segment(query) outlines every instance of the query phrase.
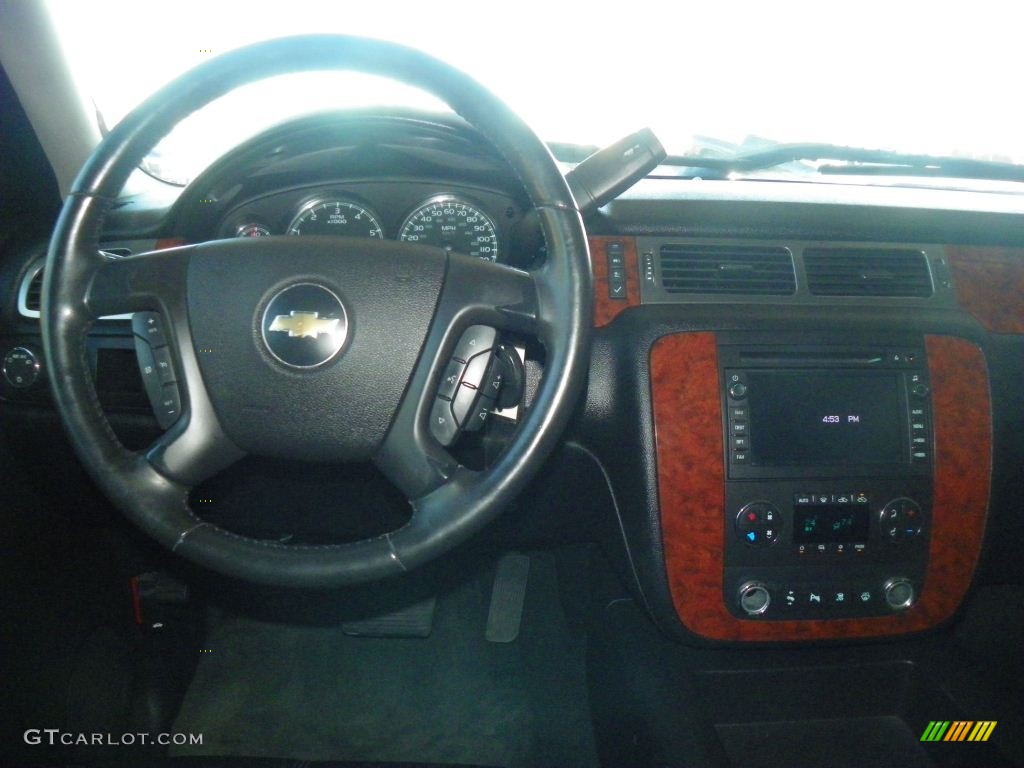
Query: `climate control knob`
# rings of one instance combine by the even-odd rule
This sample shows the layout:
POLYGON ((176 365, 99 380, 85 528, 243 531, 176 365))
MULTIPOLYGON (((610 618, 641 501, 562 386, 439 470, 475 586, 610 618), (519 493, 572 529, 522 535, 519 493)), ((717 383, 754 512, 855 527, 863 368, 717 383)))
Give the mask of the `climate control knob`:
POLYGON ((881 531, 883 538, 893 543, 912 539, 922 532, 923 514, 920 505, 912 499, 904 497, 899 497, 887 503, 880 514, 881 531))
POLYGON ((767 611, 771 601, 771 596, 767 587, 759 582, 745 582, 738 591, 738 601, 741 608, 745 613, 751 616, 761 615, 767 611))
POLYGON ((909 580, 901 578, 893 578, 886 582, 883 589, 886 604, 893 610, 904 610, 912 606, 916 597, 914 588, 909 580))

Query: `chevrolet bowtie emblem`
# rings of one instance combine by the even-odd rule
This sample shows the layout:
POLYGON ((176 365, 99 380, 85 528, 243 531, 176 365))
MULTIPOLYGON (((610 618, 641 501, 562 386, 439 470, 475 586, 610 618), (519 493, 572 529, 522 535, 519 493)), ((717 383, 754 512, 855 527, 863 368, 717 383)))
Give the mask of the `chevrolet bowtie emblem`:
POLYGON ((274 332, 287 332, 289 337, 311 338, 316 339, 322 334, 330 334, 334 333, 340 321, 336 318, 320 318, 318 312, 291 311, 288 315, 276 315, 267 331, 274 332))

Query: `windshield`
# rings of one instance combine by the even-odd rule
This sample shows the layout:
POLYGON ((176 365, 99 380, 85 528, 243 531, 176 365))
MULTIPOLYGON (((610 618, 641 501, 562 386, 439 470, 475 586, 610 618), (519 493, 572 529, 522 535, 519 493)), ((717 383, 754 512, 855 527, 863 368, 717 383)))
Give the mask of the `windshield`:
MULTIPOLYGON (((864 2, 850 7, 810 1, 780 4, 632 2, 606 5, 549 2, 431 4, 375 0, 369 3, 289 2, 249 4, 187 1, 160 5, 129 0, 47 0, 57 31, 81 88, 106 126, 112 126, 149 94, 179 74, 217 54, 257 41, 292 34, 333 32, 386 39, 421 49, 471 74, 507 102, 545 141, 600 146, 649 125, 672 154, 728 153, 769 143, 811 142, 1024 163, 1021 110, 1012 81, 1019 69, 1013 4, 913 4, 864 2)), ((190 118, 147 160, 147 170, 167 180, 182 184, 239 141, 289 117, 326 108, 387 105, 441 107, 426 95, 374 78, 323 72, 279 78, 242 88, 190 118)))

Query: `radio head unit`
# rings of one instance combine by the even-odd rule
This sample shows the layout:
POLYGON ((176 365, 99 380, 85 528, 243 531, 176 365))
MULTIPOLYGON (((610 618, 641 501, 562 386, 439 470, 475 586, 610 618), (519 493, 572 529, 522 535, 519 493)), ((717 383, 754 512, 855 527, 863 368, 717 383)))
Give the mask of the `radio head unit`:
POLYGON ((775 350, 762 348, 735 348, 723 357, 723 411, 725 418, 727 460, 730 479, 834 476, 931 474, 930 406, 928 380, 921 349, 817 350, 788 348, 775 350))

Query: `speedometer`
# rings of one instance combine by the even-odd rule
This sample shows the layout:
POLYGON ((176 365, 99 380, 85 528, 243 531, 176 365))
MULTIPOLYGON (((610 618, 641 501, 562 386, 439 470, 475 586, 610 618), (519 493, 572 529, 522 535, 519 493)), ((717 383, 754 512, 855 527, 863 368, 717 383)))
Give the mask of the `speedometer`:
POLYGON ((432 199, 415 209, 406 219, 400 230, 399 240, 431 245, 496 262, 498 255, 498 239, 495 225, 489 217, 476 207, 465 201, 455 197, 446 196, 432 199))
POLYGON ((313 200, 302 207, 287 229, 287 235, 321 235, 363 237, 383 239, 382 229, 376 217, 365 208, 353 202, 340 199, 327 199, 325 200, 313 200))

